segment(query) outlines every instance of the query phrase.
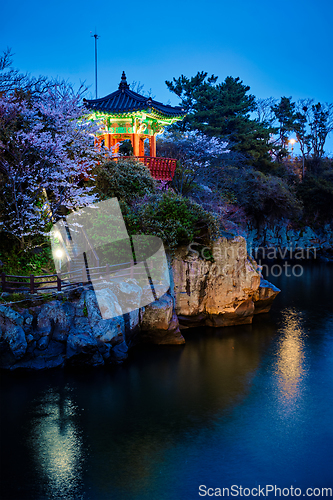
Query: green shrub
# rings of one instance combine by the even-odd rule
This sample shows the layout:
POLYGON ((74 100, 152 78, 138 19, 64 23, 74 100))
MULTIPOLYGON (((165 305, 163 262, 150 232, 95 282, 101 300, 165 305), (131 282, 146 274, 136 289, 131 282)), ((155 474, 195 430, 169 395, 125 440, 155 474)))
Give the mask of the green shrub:
POLYGON ((173 179, 171 185, 177 194, 187 195, 197 187, 195 180, 197 176, 195 169, 187 166, 181 165, 178 161, 177 164, 173 179))
POLYGON ((176 248, 182 245, 186 245, 194 241, 204 243, 208 243, 218 237, 220 233, 220 228, 218 218, 215 214, 205 211, 201 206, 187 198, 168 192, 154 195, 149 198, 141 201, 126 213, 124 215, 130 232, 149 234, 160 237, 173 253, 176 248))
POLYGON ((2 300, 6 302, 21 302, 19 301, 27 300, 27 297, 22 293, 13 292, 8 295, 9 296, 1 297, 2 300))
POLYGON ((17 241, 12 238, 8 234, 1 232, 0 235, 0 260, 2 264, 0 271, 10 275, 28 275, 32 274, 36 275, 51 274, 55 272, 54 262, 52 256, 50 243, 48 238, 40 236, 32 241, 32 245, 36 244, 36 247, 25 251, 21 249, 17 241))
POLYGON ((269 223, 273 224, 284 218, 294 220, 298 220, 302 213, 302 205, 297 198, 293 189, 289 186, 280 178, 264 174, 258 171, 252 171, 247 174, 239 190, 240 206, 243 207, 247 215, 252 218, 258 228, 265 223, 269 223))
POLYGON ((274 224, 281 219, 298 220, 302 212, 302 204, 297 197, 293 186, 288 184, 284 179, 270 175, 266 175, 262 172, 251 169, 243 169, 229 166, 224 169, 221 169, 217 184, 221 194, 221 200, 227 203, 237 205, 242 208, 247 216, 255 225, 258 228, 265 224, 274 224))
POLYGON ((305 178, 304 182, 299 184, 297 192, 299 197, 304 205, 305 219, 310 223, 323 224, 321 223, 331 222, 333 218, 333 178, 331 181, 329 173, 323 177, 319 178, 308 174, 305 178))
POLYGON ((142 163, 132 158, 120 158, 116 161, 108 161, 98 166, 95 170, 96 182, 95 184, 97 192, 102 199, 116 197, 123 200, 129 201, 153 193, 155 189, 156 183, 152 177, 148 168, 142 163))

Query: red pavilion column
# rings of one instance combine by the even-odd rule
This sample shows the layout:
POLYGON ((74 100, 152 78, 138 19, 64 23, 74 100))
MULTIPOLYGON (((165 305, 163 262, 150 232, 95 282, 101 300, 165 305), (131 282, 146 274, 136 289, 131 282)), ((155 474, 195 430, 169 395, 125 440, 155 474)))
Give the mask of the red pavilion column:
POLYGON ((140 137, 139 140, 139 156, 141 157, 145 156, 144 145, 145 138, 144 137, 140 137))
POLYGON ((150 148, 150 156, 152 157, 156 157, 156 139, 155 135, 149 138, 150 148))
POLYGON ((115 147, 119 142, 119 140, 113 136, 111 136, 111 145, 114 149, 113 150, 113 155, 116 155, 117 154, 119 150, 119 146, 115 147))
POLYGON ((133 134, 132 136, 132 140, 133 152, 134 156, 140 156, 140 152, 139 135, 137 134, 133 134))
POLYGON ((109 150, 111 146, 110 135, 111 134, 104 134, 105 148, 106 146, 109 150))

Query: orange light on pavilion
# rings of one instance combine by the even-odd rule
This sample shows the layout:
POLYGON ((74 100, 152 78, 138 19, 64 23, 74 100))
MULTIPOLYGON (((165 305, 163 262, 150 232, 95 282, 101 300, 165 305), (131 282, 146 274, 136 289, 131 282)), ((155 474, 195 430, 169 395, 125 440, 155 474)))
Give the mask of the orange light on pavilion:
POLYGON ((143 96, 131 90, 127 82, 125 73, 123 72, 118 90, 102 98, 91 100, 85 100, 85 105, 90 113, 90 118, 95 120, 101 124, 101 130, 97 140, 101 141, 104 140, 104 146, 110 149, 114 147, 114 152, 117 153, 117 145, 127 139, 131 142, 133 149, 133 155, 137 157, 150 167, 165 162, 166 159, 156 159, 156 135, 162 133, 165 127, 183 119, 185 115, 184 111, 180 106, 173 107, 169 105, 165 105, 148 97, 143 96), (146 161, 144 144, 147 139, 149 140, 149 147, 150 153, 149 162, 146 161))

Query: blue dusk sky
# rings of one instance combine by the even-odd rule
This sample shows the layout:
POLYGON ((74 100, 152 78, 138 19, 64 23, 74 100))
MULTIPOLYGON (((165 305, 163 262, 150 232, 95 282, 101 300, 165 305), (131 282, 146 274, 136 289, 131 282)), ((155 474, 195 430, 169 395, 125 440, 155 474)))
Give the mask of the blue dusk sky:
MULTIPOLYGON (((63 0, 44 2, 38 0, 6 2, 1 6, 0 51, 9 46, 14 54, 14 66, 22 72, 65 79, 77 86, 82 82, 89 86, 88 97, 94 97, 94 40, 91 36, 96 30, 100 37, 98 41, 98 96, 101 97, 117 89, 123 69, 129 82, 140 81, 146 91, 150 89, 157 100, 177 105, 179 99, 168 91, 164 81, 183 74, 189 77, 203 70, 218 76, 221 82, 228 76, 238 77, 251 87, 250 92, 259 97, 272 97, 312 98, 321 102, 333 102, 333 75, 332 54, 333 0, 296 0, 273 2, 261 0, 246 1, 242 0, 223 1, 173 0, 164 3, 156 1, 91 2, 73 0, 67 3, 63 0)), ((333 139, 331 135, 326 149, 333 153, 333 139)))

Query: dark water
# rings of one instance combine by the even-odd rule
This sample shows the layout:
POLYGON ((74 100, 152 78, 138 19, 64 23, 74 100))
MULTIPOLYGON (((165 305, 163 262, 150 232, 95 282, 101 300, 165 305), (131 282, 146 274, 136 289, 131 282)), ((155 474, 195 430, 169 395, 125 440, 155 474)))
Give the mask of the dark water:
POLYGON ((187 345, 139 349, 132 353, 130 361, 124 366, 109 370, 96 369, 78 373, 59 370, 31 374, 1 373, 1 420, 0 424, 1 466, 1 499, 57 499, 174 500, 199 498, 199 485, 216 488, 229 488, 233 485, 249 488, 267 485, 302 488, 302 497, 306 488, 333 487, 333 266, 324 264, 310 266, 301 277, 271 279, 283 290, 270 313, 257 318, 250 326, 187 333, 187 345))

